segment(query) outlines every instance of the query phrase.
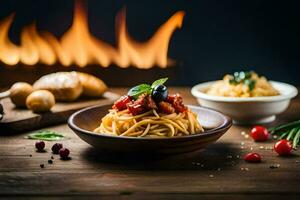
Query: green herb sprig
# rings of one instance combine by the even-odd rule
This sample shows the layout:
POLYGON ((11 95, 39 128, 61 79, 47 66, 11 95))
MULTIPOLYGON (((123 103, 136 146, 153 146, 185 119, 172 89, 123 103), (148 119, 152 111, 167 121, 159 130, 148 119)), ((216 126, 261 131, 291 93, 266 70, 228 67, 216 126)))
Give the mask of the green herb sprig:
POLYGON ((270 133, 271 134, 279 136, 279 139, 286 139, 292 142, 292 145, 295 150, 298 146, 300 142, 300 120, 296 120, 298 121, 295 121, 285 124, 270 128, 268 130, 270 133))
POLYGON ((252 72, 251 71, 247 71, 247 72, 242 71, 240 72, 236 72, 233 74, 233 78, 229 80, 229 83, 233 85, 236 85, 242 83, 245 85, 247 85, 250 91, 252 91, 254 89, 256 81, 252 79, 251 80, 251 76, 252 72))
POLYGON ((169 79, 167 78, 163 78, 159 79, 153 82, 151 85, 147 84, 141 84, 134 87, 129 90, 128 95, 134 98, 135 99, 136 99, 142 94, 151 94, 152 90, 158 85, 162 85, 163 84, 169 79))
POLYGON ((26 137, 26 138, 31 139, 43 140, 50 141, 55 141, 64 139, 65 137, 61 134, 54 131, 46 130, 42 130, 40 131, 39 131, 32 133, 27 136, 26 137))

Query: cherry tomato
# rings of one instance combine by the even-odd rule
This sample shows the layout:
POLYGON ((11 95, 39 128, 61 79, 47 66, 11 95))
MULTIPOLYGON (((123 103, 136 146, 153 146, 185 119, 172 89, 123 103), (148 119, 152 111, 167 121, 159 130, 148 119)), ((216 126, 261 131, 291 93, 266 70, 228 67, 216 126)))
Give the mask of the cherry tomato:
POLYGON ((249 153, 244 156, 244 160, 247 162, 256 163, 261 162, 261 156, 257 153, 249 153))
POLYGON ((290 155, 292 150, 292 146, 290 142, 288 140, 282 139, 275 143, 274 148, 274 149, 280 156, 289 155, 290 155))
POLYGON ((131 103, 133 104, 127 104, 127 107, 129 111, 132 115, 137 115, 142 113, 146 111, 145 110, 144 108, 141 104, 135 103, 131 103))
POLYGON ((125 95, 123 96, 115 102, 113 106, 111 107, 114 109, 116 109, 120 111, 125 110, 127 108, 127 104, 131 102, 131 98, 129 96, 125 95))
POLYGON ((172 104, 172 105, 175 109, 177 113, 181 113, 186 111, 187 109, 187 107, 183 104, 183 100, 181 96, 179 94, 175 94, 173 95, 168 95, 166 102, 167 100, 167 102, 172 104))
POLYGON ((251 129, 251 133, 250 134, 252 138, 256 141, 261 141, 259 142, 266 141, 267 141, 269 137, 269 133, 267 129, 265 127, 261 126, 256 126, 251 129))

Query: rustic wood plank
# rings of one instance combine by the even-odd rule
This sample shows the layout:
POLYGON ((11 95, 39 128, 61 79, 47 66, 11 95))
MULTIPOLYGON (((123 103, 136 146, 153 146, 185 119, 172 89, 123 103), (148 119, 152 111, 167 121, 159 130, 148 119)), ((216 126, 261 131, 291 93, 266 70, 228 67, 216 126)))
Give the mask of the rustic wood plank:
MULTIPOLYGON (((71 160, 67 161, 60 160, 57 155, 54 155, 54 163, 48 165, 47 161, 51 155, 50 148, 54 142, 46 142, 47 153, 39 153, 35 151, 34 146, 35 141, 23 138, 29 133, 23 133, 16 135, 1 136, 0 143, 0 196, 9 197, 21 197, 25 195, 30 198, 39 195, 46 198, 48 196, 55 198, 61 195, 72 198, 76 195, 88 195, 92 198, 104 197, 110 199, 114 197, 131 197, 139 199, 197 198, 200 193, 202 198, 214 199, 218 197, 236 199, 254 198, 261 199, 273 199, 284 194, 286 198, 297 199, 300 194, 300 152, 296 151, 292 157, 279 157, 271 150, 275 140, 271 140, 266 143, 255 143, 241 134, 243 131, 248 134, 250 127, 240 126, 234 126, 219 140, 203 151, 176 156, 155 158, 125 157, 118 157, 100 154, 93 148, 78 138, 67 126, 63 124, 46 128, 64 133, 69 139, 61 142, 71 150, 71 160), (260 153, 263 157, 263 162, 259 164, 253 164, 245 163, 242 158, 245 154, 252 151, 260 153), (270 165, 279 165, 278 169, 270 169, 270 165), (40 168, 41 163, 45 164, 45 168, 40 168)), ((278 117, 275 124, 299 118, 300 114, 300 98, 294 99, 288 111, 278 117)), ((197 104, 196 100, 190 95, 188 88, 171 88, 171 92, 176 91, 183 94, 187 104, 197 104)), ((112 91, 121 94, 125 92, 125 88, 117 88, 112 91)))
POLYGON ((146 193, 140 194, 124 192, 119 193, 121 194, 113 195, 109 195, 99 194, 89 195, 83 194, 70 195, 64 194, 47 196, 39 195, 40 196, 30 195, 7 195, 0 197, 0 199, 40 199, 70 199, 74 200, 86 198, 91 199, 101 199, 105 200, 118 199, 141 199, 146 200, 151 199, 161 199, 165 200, 172 199, 176 200, 179 199, 196 199, 198 200, 201 196, 201 199, 213 200, 218 199, 222 200, 225 199, 232 199, 236 200, 247 199, 254 200, 252 199, 259 200, 272 200, 281 198, 283 194, 286 199, 293 200, 298 200, 299 196, 296 194, 276 193, 278 194, 253 194, 249 193, 241 194, 211 194, 207 193, 179 194, 178 193, 172 194, 158 194, 146 193))

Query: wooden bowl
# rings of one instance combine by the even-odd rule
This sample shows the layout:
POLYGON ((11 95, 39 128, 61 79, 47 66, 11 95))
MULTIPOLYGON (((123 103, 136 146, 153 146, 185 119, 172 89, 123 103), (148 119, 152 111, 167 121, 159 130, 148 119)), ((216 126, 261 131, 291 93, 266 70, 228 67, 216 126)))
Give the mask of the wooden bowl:
POLYGON ((130 153, 135 154, 139 153, 162 154, 174 154, 185 153, 199 150, 214 142, 224 134, 232 125, 232 120, 228 117, 214 110, 197 106, 188 106, 192 111, 198 113, 198 120, 205 129, 205 131, 201 133, 191 135, 166 138, 152 138, 117 136, 111 136, 94 133, 92 131, 101 124, 101 118, 106 115, 111 107, 111 105, 104 106, 95 106, 83 109, 71 115, 68 121, 68 126, 83 140, 101 151, 113 153, 130 153))

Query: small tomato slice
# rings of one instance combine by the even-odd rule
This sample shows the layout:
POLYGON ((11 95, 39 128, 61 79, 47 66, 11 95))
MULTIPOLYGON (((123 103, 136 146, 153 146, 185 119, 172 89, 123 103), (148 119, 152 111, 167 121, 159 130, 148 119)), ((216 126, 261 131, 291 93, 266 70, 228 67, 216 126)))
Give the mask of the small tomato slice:
POLYGON ((127 104, 131 102, 131 98, 127 95, 125 95, 123 96, 115 102, 113 106, 111 107, 114 109, 116 109, 120 111, 127 109, 127 104))
POLYGON ((144 112, 145 112, 145 111, 144 107, 140 104, 132 103, 133 104, 128 104, 127 107, 129 111, 132 115, 136 115, 141 114, 144 112))
POLYGON ((246 162, 257 163, 261 162, 261 156, 257 153, 249 153, 245 155, 244 158, 244 159, 246 162))

